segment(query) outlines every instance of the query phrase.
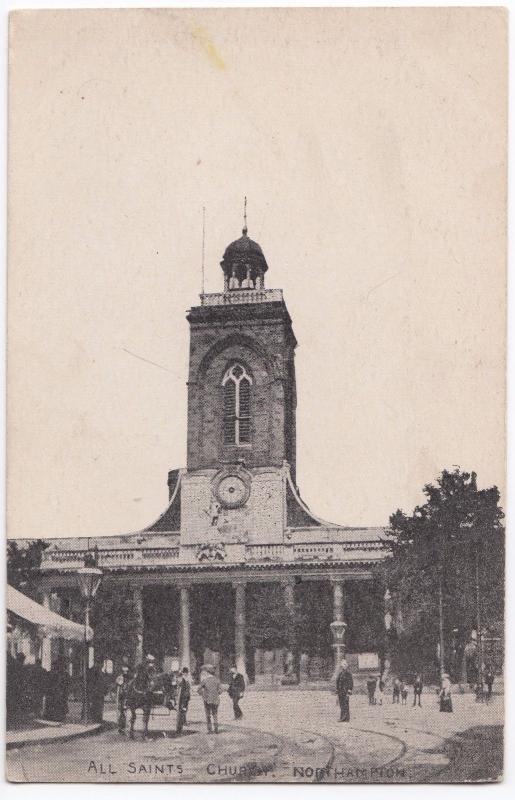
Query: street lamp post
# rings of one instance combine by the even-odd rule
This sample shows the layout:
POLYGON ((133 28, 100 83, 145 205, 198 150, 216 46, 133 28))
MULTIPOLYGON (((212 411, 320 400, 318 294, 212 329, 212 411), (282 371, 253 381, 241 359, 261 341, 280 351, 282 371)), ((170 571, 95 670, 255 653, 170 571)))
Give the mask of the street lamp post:
POLYGON ((335 652, 333 681, 337 678, 339 669, 340 663, 345 653, 345 646, 344 641, 346 628, 347 626, 345 622, 341 620, 337 620, 330 623, 330 627, 333 637, 333 647, 335 652))
POLYGON ((477 634, 477 648, 478 670, 478 684, 477 697, 478 701, 483 702, 484 698, 483 691, 483 645, 482 626, 483 624, 481 612, 481 598, 480 591, 479 568, 479 537, 476 542, 475 565, 476 600, 477 634))
POLYGON ((100 585, 103 573, 97 566, 91 566, 92 560, 88 555, 85 558, 85 566, 77 571, 77 576, 80 592, 85 601, 84 634, 84 652, 83 675, 83 707, 82 716, 84 724, 88 724, 89 717, 88 702, 88 677, 89 653, 88 636, 89 628, 91 603, 100 585))

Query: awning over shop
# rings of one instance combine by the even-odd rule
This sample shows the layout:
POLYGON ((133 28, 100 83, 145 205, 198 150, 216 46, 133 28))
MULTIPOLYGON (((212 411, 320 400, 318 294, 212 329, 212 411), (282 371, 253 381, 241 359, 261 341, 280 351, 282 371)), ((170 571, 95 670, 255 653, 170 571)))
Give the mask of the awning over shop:
MULTIPOLYGON (((46 608, 9 585, 7 591, 7 610, 41 629, 43 634, 49 637, 59 637, 69 640, 84 641, 84 626, 68 619, 46 608)), ((88 627, 88 641, 93 637, 92 629, 88 627)))

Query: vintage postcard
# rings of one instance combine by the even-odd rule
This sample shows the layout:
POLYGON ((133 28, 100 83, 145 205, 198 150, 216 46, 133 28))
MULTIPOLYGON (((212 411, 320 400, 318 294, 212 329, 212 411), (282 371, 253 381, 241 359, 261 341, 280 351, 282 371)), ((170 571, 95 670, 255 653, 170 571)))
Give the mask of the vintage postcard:
POLYGON ((451 783, 500 781, 503 776, 507 53, 507 11, 502 8, 185 9, 16 11, 9 18, 8 509, 7 518, 7 777, 12 782, 269 783, 451 783))

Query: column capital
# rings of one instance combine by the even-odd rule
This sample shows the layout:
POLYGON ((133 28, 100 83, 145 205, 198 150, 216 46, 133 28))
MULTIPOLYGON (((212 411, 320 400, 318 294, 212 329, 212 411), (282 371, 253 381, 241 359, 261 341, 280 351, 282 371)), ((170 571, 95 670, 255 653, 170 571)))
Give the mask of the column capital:
POLYGON ((236 588, 241 586, 245 587, 247 585, 248 581, 244 578, 238 578, 231 581, 233 588, 236 588))
POLYGON ((281 577, 279 582, 283 585, 285 586, 289 586, 291 585, 295 586, 297 582, 296 576, 294 575, 285 575, 281 577))

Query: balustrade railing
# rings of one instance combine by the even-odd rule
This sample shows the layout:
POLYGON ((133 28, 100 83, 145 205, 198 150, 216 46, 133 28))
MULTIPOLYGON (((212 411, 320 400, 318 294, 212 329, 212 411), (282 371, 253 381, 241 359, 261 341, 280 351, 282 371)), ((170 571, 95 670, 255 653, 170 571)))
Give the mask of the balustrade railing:
POLYGON ((236 289, 221 293, 200 294, 201 306, 215 306, 262 303, 265 302, 274 302, 283 300, 283 294, 281 289, 236 289))
MULTIPOLYGON (((147 565, 167 563, 179 559, 179 547, 172 548, 114 549, 98 550, 98 563, 101 568, 110 568, 137 565, 143 563, 147 565)), ((67 570, 78 569, 84 566, 85 550, 63 551, 57 550, 43 553, 41 565, 42 570, 61 567, 67 570)))
POLYGON ((284 552, 285 547, 281 544, 272 544, 264 545, 248 545, 246 548, 246 561, 280 561, 284 560, 285 553, 284 552))
MULTIPOLYGON (((108 549, 98 551, 99 567, 104 568, 135 568, 156 566, 196 564, 208 565, 246 563, 283 563, 306 562, 373 560, 383 557, 381 543, 376 541, 365 541, 361 542, 317 542, 273 544, 258 544, 246 545, 238 543, 229 543, 222 545, 211 545, 194 544, 176 547, 108 549)), ((43 552, 41 569, 60 569, 67 571, 79 569, 84 563, 85 550, 55 550, 43 552)))

